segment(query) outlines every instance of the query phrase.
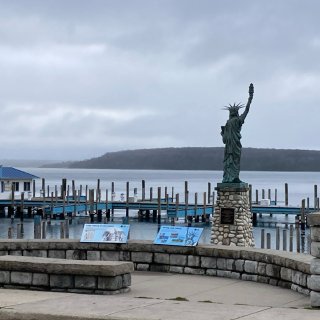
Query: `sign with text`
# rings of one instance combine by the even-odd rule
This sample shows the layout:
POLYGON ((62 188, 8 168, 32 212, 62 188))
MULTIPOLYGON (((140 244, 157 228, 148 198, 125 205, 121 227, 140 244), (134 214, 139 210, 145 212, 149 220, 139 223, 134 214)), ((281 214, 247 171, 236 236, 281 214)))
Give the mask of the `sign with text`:
POLYGON ((126 243, 128 239, 129 230, 130 226, 125 224, 85 224, 83 230, 80 242, 87 242, 110 243, 126 243))
POLYGON ((186 227, 166 226, 162 226, 159 231, 153 244, 171 245, 178 246, 196 246, 202 233, 203 229, 204 228, 186 227))

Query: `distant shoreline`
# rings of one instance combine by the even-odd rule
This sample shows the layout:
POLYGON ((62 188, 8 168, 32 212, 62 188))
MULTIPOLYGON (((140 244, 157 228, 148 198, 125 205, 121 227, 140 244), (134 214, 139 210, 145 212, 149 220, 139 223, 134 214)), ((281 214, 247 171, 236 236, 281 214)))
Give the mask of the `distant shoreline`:
MULTIPOLYGON (((189 147, 187 148, 165 148, 149 149, 127 150, 107 153, 99 157, 80 161, 69 161, 57 163, 48 163, 40 167, 49 168, 103 169, 166 170, 204 170, 202 171, 216 170, 221 171, 223 167, 224 147, 189 147)), ((320 151, 312 150, 282 149, 271 149, 243 148, 242 152, 241 167, 241 171, 267 171, 290 172, 316 172, 320 171, 320 151)))

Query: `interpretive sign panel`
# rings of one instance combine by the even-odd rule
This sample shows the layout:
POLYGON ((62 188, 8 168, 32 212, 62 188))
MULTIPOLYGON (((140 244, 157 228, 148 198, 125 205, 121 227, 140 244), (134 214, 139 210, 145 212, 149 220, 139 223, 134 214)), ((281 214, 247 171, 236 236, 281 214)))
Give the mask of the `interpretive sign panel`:
POLYGON ((112 243, 126 243, 128 239, 129 230, 130 226, 123 224, 85 224, 83 230, 80 242, 89 242, 112 243))
POLYGON ((220 224, 224 224, 233 225, 234 223, 234 215, 235 209, 233 208, 221 208, 221 211, 220 224))
POLYGON ((166 226, 162 226, 159 231, 153 244, 171 245, 178 246, 196 246, 203 230, 203 228, 186 227, 166 226))

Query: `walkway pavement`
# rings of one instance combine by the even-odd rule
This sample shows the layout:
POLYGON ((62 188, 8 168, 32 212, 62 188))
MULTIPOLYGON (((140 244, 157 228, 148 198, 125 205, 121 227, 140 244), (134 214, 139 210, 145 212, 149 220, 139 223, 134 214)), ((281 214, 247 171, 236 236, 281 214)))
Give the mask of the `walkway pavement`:
POLYGON ((211 319, 228 320, 265 320, 269 319, 294 320, 320 320, 320 310, 313 310, 309 308, 309 298, 303 295, 290 290, 258 283, 224 278, 161 273, 135 272, 132 277, 132 286, 130 292, 123 294, 106 296, 20 290, 0 289, 0 320, 4 319, 9 320, 15 319, 36 320, 82 320, 95 319, 122 320, 126 319, 145 320, 167 319, 174 320, 207 320, 211 319))

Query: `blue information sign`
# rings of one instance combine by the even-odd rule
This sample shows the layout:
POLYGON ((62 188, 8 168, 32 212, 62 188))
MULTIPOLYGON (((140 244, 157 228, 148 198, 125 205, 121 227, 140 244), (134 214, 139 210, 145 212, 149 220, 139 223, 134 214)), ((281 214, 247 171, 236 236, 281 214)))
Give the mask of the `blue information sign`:
POLYGON ((128 239, 129 230, 130 226, 123 224, 85 224, 83 230, 80 242, 88 242, 111 243, 126 243, 128 239))
POLYGON ((153 244, 171 245, 180 246, 196 246, 203 230, 203 228, 187 227, 166 226, 162 226, 159 231, 153 244))

